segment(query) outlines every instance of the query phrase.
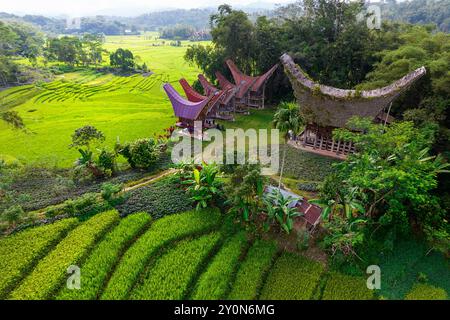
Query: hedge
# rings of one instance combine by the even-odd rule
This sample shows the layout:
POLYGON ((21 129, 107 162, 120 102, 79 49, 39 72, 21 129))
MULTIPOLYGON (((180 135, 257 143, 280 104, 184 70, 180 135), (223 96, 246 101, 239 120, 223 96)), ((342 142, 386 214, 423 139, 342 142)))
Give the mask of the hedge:
POLYGON ((149 230, 138 239, 123 256, 121 260, 102 294, 101 299, 112 300, 116 300, 126 299, 130 291, 136 282, 140 273, 143 271, 150 258, 162 247, 169 243, 190 235, 206 232, 212 230, 218 226, 221 220, 221 216, 219 210, 192 211, 180 214, 171 215, 155 221, 149 230))
POLYGON ((264 277, 269 270, 276 256, 277 250, 277 246, 275 242, 257 240, 249 250, 245 259, 242 263, 237 273, 233 287, 228 297, 231 300, 253 300, 257 299, 263 284, 264 277))
POLYGON ((65 239, 60 242, 52 252, 40 261, 29 276, 25 278, 19 287, 10 294, 10 299, 24 299, 28 300, 41 299, 48 299, 58 288, 67 276, 67 268, 71 265, 77 265, 83 257, 102 235, 110 227, 120 219, 116 211, 110 211, 96 215, 89 219, 70 232, 65 239))
POLYGON ((131 299, 136 300, 180 300, 184 298, 192 282, 192 280, 198 272, 199 267, 201 267, 202 263, 210 254, 213 248, 218 242, 220 238, 220 233, 215 232, 193 240, 190 239, 182 241, 160 258, 144 276, 142 282, 131 294, 131 299))
POLYGON ((121 220, 118 226, 108 233, 105 237, 96 247, 89 256, 85 263, 81 267, 81 288, 78 290, 69 290, 65 286, 56 299, 71 300, 89 300, 96 299, 114 265, 117 263, 122 251, 126 248, 128 244, 136 238, 139 234, 151 221, 151 216, 147 213, 138 213, 129 216, 121 220))
POLYGON ((50 248, 54 245, 65 235, 67 231, 73 228, 77 225, 77 220, 73 218, 56 222, 52 224, 37 227, 28 229, 0 240, 0 297, 4 296, 30 270, 35 263, 47 253, 50 248))
POLYGON ((264 300, 304 300, 311 299, 318 282, 324 270, 324 266, 319 263, 291 253, 284 253, 275 263, 263 289, 260 298, 264 300))
POLYGON ((409 293, 406 295, 405 300, 446 300, 449 298, 446 291, 444 289, 440 288, 427 284, 415 284, 409 293))
POLYGON ((329 277, 326 283, 323 294, 322 299, 325 300, 370 300, 374 298, 374 294, 373 291, 368 289, 366 283, 366 279, 362 277, 351 276, 335 272, 330 272, 329 277))
POLYGON ((201 300, 217 300, 224 299, 230 288, 231 282, 240 258, 248 243, 245 232, 240 232, 227 241, 215 257, 204 273, 201 276, 195 288, 192 299, 201 300))

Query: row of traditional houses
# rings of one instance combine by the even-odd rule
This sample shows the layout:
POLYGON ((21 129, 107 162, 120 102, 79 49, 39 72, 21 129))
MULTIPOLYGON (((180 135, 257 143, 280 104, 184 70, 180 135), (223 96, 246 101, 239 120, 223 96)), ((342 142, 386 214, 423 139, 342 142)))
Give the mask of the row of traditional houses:
POLYGON ((259 76, 250 76, 243 74, 231 60, 227 60, 226 62, 233 76, 234 83, 230 81, 219 72, 215 72, 220 88, 216 87, 208 81, 204 75, 200 74, 198 79, 203 88, 204 94, 199 93, 193 88, 189 84, 185 79, 180 79, 180 84, 187 98, 183 98, 173 87, 170 83, 164 84, 164 88, 172 104, 175 115, 178 119, 176 123, 177 127, 184 128, 193 133, 195 121, 202 121, 204 128, 210 128, 215 126, 215 119, 228 120, 233 121, 235 113, 248 113, 249 108, 265 108, 265 87, 267 82, 279 65, 275 65, 263 75, 259 76))
MULTIPOLYGON (((422 67, 387 86, 371 90, 346 90, 323 85, 313 81, 293 60, 287 53, 279 59, 290 81, 299 105, 301 115, 306 124, 304 130, 297 136, 293 136, 289 143, 295 147, 310 152, 341 159, 345 159, 349 153, 355 152, 355 146, 350 142, 334 139, 332 133, 334 129, 345 127, 349 119, 354 116, 369 117, 375 122, 388 124, 395 120, 390 114, 390 107, 395 99, 426 73, 426 69, 422 67)), ((180 83, 188 99, 183 98, 168 82, 164 87, 172 103, 175 115, 178 119, 177 126, 192 132, 196 121, 203 121, 203 128, 210 128, 215 126, 215 119, 233 120, 235 113, 248 113, 251 108, 265 108, 265 89, 267 82, 278 67, 278 63, 261 76, 249 76, 241 72, 232 60, 225 61, 233 77, 233 82, 217 71, 216 75, 220 88, 216 88, 203 75, 199 75, 198 79, 204 90, 204 94, 200 94, 193 89, 186 80, 181 79, 180 83)))

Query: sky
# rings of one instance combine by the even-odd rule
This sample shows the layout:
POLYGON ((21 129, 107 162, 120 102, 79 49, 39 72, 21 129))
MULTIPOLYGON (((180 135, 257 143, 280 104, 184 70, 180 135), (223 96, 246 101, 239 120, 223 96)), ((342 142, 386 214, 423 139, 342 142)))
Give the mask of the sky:
POLYGON ((101 14, 126 16, 137 15, 151 11, 175 8, 183 8, 187 9, 192 8, 217 7, 219 4, 226 3, 236 6, 246 6, 248 5, 266 7, 270 4, 287 4, 295 0, 162 0, 66 0, 0 0, 0 12, 12 13, 21 15, 26 14, 39 14, 49 16, 62 15, 66 15, 74 17, 81 16, 101 14))

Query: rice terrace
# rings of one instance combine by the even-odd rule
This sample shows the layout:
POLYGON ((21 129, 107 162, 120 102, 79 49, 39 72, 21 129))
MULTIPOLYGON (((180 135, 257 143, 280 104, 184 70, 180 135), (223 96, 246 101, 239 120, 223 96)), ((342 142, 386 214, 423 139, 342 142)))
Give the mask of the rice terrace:
MULTIPOLYGON (((19 15, 13 6, 0 16, 0 300, 183 300, 188 309, 175 311, 175 315, 191 312, 189 300, 233 300, 249 313, 248 300, 270 301, 277 308, 275 300, 375 300, 450 300, 450 205, 449 171, 450 39, 448 23, 450 9, 444 0, 379 2, 380 17, 370 2, 316 0, 312 1, 286 1, 268 8, 235 3, 212 8, 165 10, 94 16, 86 11, 79 20, 65 20, 56 15, 19 15), (173 160, 181 141, 189 141, 186 161, 173 160), (261 152, 266 146, 277 171, 269 174, 261 152), (413 12, 442 12, 447 21, 427 14, 425 21, 416 21, 413 12), (215 145, 214 155, 199 157, 196 145, 206 149, 215 145), (276 132, 264 141, 265 130, 276 132), (239 133, 227 141, 230 133, 239 133)), ((268 304, 258 304, 250 311, 265 314, 271 311, 268 304)))

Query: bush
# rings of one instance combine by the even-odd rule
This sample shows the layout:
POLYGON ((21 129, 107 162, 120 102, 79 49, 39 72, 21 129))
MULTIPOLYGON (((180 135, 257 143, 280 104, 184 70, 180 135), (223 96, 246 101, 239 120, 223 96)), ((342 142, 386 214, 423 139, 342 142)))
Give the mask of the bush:
POLYGON ((236 278, 231 291, 228 297, 231 300, 254 300, 258 298, 263 282, 265 276, 269 270, 276 255, 277 250, 277 246, 275 242, 272 242, 257 240, 254 245, 250 248, 246 257, 242 263, 237 273, 236 278))
POLYGON ((104 211, 110 208, 107 204, 100 201, 96 193, 86 193, 81 196, 73 200, 71 199, 67 200, 63 203, 59 205, 48 207, 45 213, 47 217, 51 218, 59 216, 66 216, 85 215, 92 214, 104 211))
POLYGON ((335 272, 330 272, 329 277, 326 283, 322 298, 324 300, 370 300, 374 298, 373 290, 368 290, 366 283, 366 279, 362 277, 351 276, 335 272))
POLYGON ((125 157, 132 168, 141 168, 146 169, 150 168, 156 164, 158 160, 161 155, 161 148, 154 139, 150 138, 146 139, 139 139, 130 144, 125 145, 119 152, 125 157))
POLYGON ((139 213, 129 216, 121 220, 118 226, 108 233, 92 252, 86 261, 81 267, 82 279, 82 285, 80 290, 70 290, 65 287, 56 298, 66 300, 85 300, 96 299, 101 289, 113 267, 120 258, 122 252, 126 247, 151 221, 151 217, 146 213, 139 213))
POLYGON ((60 242, 52 252, 40 261, 33 270, 24 280, 19 287, 11 293, 10 298, 15 300, 20 299, 32 300, 41 299, 47 299, 51 297, 59 287, 65 279, 68 266, 78 264, 83 257, 95 244, 105 231, 118 221, 119 217, 116 211, 110 211, 95 216, 85 222, 69 233, 65 239, 60 242))
POLYGON ((160 248, 165 246, 169 243, 190 235, 200 234, 217 228, 222 219, 219 210, 203 210, 201 211, 192 211, 165 217, 154 222, 150 229, 137 240, 124 255, 121 260, 102 294, 101 299, 112 300, 117 300, 126 299, 138 278, 139 274, 144 270, 149 260, 160 248))
POLYGON ((77 224, 77 220, 73 218, 67 219, 51 224, 28 229, 4 238, 0 239, 0 298, 4 297, 8 292, 30 269, 33 265, 47 253, 50 248, 64 236, 67 231, 73 229, 77 224))
POLYGON ((113 152, 103 149, 98 156, 97 162, 97 166, 101 169, 106 176, 110 176, 116 172, 117 171, 116 162, 116 154, 113 152))
POLYGON ((175 177, 169 177, 144 187, 132 191, 125 195, 126 199, 125 202, 117 206, 116 207, 122 215, 125 215, 137 212, 148 212, 156 219, 168 215, 179 212, 187 211, 193 208, 193 203, 175 177))
POLYGON ((444 289, 436 287, 431 285, 425 284, 415 284, 410 292, 406 295, 405 300, 447 300, 448 298, 447 292, 444 289))
POLYGON ((101 195, 104 200, 108 202, 111 202, 120 191, 122 191, 122 184, 104 183, 102 186, 102 188, 101 195))
POLYGON ((206 270, 201 276, 192 295, 192 299, 201 300, 217 300, 224 299, 229 291, 235 271, 239 263, 239 260, 243 252, 247 246, 247 241, 245 232, 240 232, 227 241, 214 258, 213 260, 206 270))
POLYGON ((11 226, 13 226, 20 222, 25 215, 24 211, 20 205, 15 205, 3 211, 1 215, 1 219, 2 221, 6 221, 11 226))
POLYGON ((161 300, 181 300, 185 297, 192 281, 203 261, 209 256, 211 251, 221 237, 217 231, 193 240, 190 239, 182 241, 157 260, 155 264, 143 278, 143 282, 131 293, 131 299, 136 300, 150 299, 161 300))
POLYGON ((275 263, 263 289, 260 298, 264 300, 307 300, 311 298, 324 270, 324 266, 319 263, 298 255, 290 253, 284 253, 275 263))

